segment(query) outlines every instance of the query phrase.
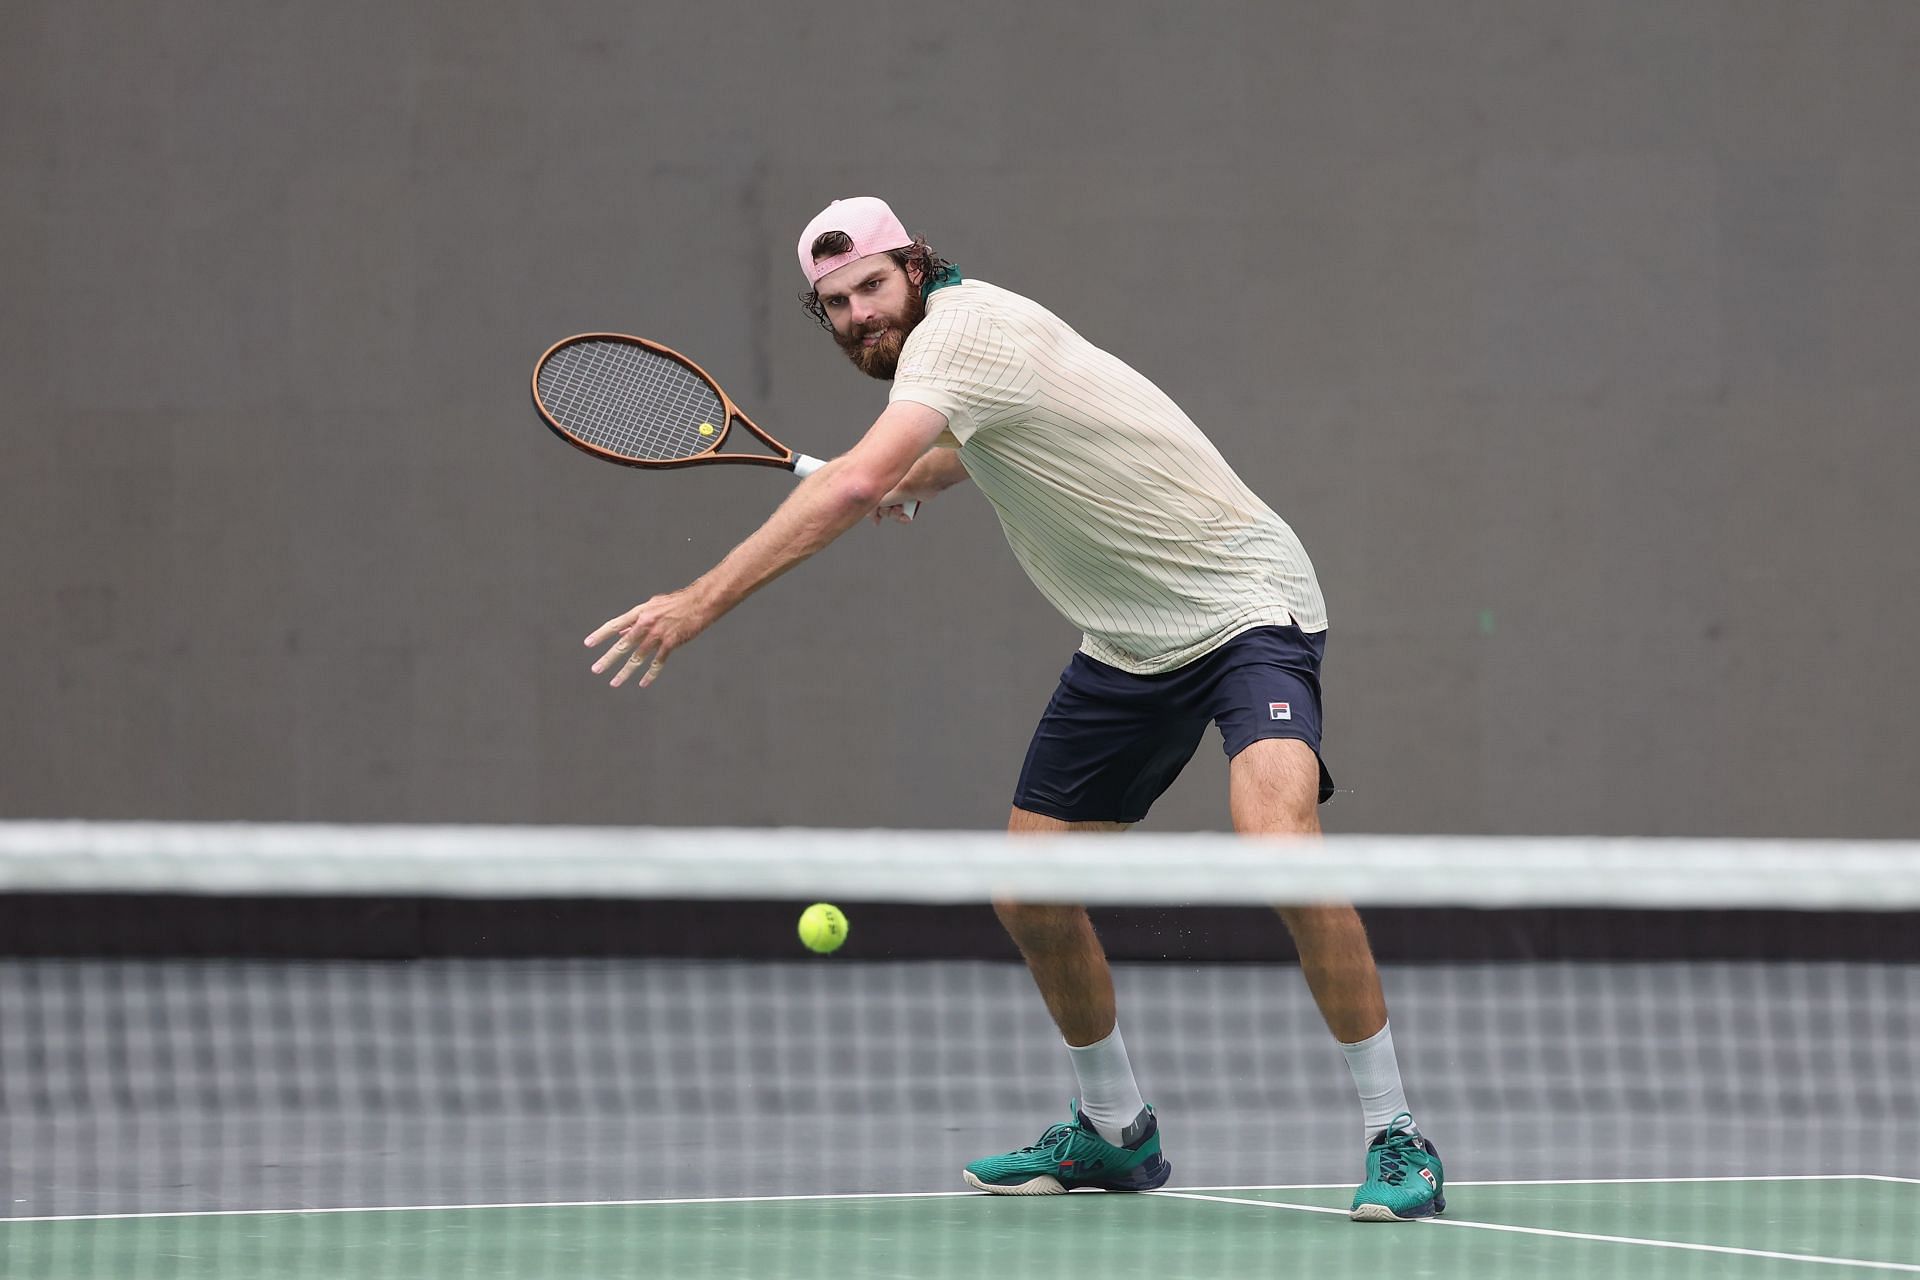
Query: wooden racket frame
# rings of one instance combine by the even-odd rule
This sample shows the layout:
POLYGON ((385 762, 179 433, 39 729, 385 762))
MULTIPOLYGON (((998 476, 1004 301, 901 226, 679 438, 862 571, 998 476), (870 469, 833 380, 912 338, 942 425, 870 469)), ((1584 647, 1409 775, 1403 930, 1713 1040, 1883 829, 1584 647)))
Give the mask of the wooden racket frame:
POLYGON ((621 465, 647 469, 673 469, 719 463, 734 463, 776 467, 797 472, 796 464, 803 456, 763 430, 744 413, 711 375, 690 358, 657 342, 627 334, 596 332, 572 335, 553 344, 536 360, 530 385, 534 406, 546 425, 569 444, 600 459, 621 465), (639 346, 680 363, 705 381, 719 397, 727 421, 707 450, 687 457, 667 460, 641 460, 617 454, 576 437, 558 422, 543 403, 539 390, 539 376, 548 359, 560 349, 589 340, 616 341, 639 346), (776 454, 719 453, 736 422, 773 450, 776 454))

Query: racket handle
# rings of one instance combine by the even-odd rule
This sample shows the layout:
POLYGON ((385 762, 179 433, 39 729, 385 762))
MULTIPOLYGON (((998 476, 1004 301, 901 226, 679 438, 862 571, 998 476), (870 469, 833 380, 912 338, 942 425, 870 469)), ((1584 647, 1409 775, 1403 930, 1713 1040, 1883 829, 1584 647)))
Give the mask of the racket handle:
MULTIPOLYGON (((796 454, 793 465, 793 471, 797 478, 805 478, 824 465, 824 460, 803 454, 796 454)), ((909 520, 913 519, 920 504, 918 501, 909 501, 901 505, 906 516, 909 520)))

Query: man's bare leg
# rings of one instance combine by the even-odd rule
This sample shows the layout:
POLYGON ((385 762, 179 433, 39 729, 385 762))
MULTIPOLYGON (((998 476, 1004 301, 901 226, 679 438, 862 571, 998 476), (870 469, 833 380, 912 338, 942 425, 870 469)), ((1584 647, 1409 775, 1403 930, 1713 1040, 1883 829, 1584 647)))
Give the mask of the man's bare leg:
MULTIPOLYGON (((1293 936, 1307 983, 1330 1031, 1343 1043, 1360 1042, 1380 1031, 1386 1022, 1386 1009, 1376 967, 1362 921, 1351 905, 1283 906, 1277 909, 1293 936)), ((1278 738, 1256 741, 1234 757, 1230 769, 1230 803, 1235 830, 1243 834, 1320 836, 1318 813, 1319 763, 1311 747, 1302 740, 1278 738)))
MULTIPOLYGON (((1145 1109, 1118 1026, 1113 983, 1108 962, 1085 908, 1077 904, 995 902, 996 914, 1021 951, 1045 1003, 1068 1048, 1079 1084, 1081 1112, 1111 1141, 1124 1144, 1136 1134, 1145 1109)), ((1009 820, 1010 834, 1036 836, 1074 832, 1120 832, 1126 824, 1105 822, 1070 823, 1014 807, 1009 820)))
MULTIPOLYGON (((1069 1046, 1088 1046, 1108 1036, 1116 1022, 1115 996, 1109 965, 1085 907, 1079 905, 1021 903, 998 900, 994 905, 998 917, 1022 953, 1056 1025, 1069 1046)), ((1125 831, 1126 825, 1118 823, 1071 823, 1016 808, 1010 813, 1009 832, 1016 835, 1125 831)))
MULTIPOLYGON (((1277 907, 1292 935, 1307 983, 1326 1024, 1346 1054, 1361 1096, 1365 1129, 1371 1137, 1407 1106, 1387 1024, 1387 1012, 1375 961, 1359 914, 1347 904, 1277 907)), ((1319 762, 1311 747, 1301 740, 1280 738, 1256 741, 1233 758, 1230 773, 1230 801, 1235 829, 1244 834, 1288 835, 1317 839, 1321 831, 1318 816, 1319 762)))

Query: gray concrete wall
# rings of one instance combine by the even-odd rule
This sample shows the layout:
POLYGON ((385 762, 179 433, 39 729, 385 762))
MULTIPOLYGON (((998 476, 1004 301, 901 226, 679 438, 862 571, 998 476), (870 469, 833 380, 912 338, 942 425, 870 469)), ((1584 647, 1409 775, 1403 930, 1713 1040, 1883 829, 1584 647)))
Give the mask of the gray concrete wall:
MULTIPOLYGON (((1328 756, 1345 791, 1325 814, 1334 830, 1913 835, 1920 830, 1919 550, 1920 4, 1678 0, 905 7, 878 21, 778 4, 9 2, 0 47, 0 653, 0 816, 957 826, 999 823, 1029 730, 1076 638, 1020 576, 979 496, 957 491, 910 529, 861 529, 727 618, 639 695, 590 678, 579 638, 604 619, 707 568, 785 493, 779 472, 629 473, 567 450, 538 427, 526 400, 531 359, 556 336, 599 327, 659 336, 698 358, 772 431, 817 454, 848 446, 882 405, 793 304, 797 228, 832 196, 878 192, 968 272, 1037 297, 1171 391, 1307 541, 1331 601, 1328 756)), ((1224 826, 1224 768, 1213 736, 1152 820, 1161 829, 1224 826)))

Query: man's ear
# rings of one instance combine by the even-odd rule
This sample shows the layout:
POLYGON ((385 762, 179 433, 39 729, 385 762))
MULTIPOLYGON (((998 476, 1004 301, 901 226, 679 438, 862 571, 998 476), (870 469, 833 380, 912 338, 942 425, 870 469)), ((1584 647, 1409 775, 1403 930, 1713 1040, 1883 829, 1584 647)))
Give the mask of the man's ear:
POLYGON ((917 260, 910 259, 905 265, 905 270, 911 284, 918 287, 924 284, 924 274, 921 263, 917 260))

